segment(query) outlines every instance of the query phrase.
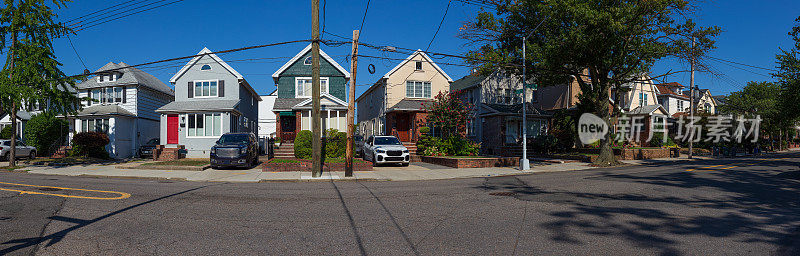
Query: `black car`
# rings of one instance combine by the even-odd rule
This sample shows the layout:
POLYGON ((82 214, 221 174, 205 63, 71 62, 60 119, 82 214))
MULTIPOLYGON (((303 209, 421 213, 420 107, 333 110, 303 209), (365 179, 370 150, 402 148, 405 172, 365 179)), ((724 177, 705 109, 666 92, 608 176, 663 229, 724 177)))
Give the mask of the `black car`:
POLYGON ((153 152, 156 147, 156 146, 160 144, 160 139, 156 138, 152 138, 148 142, 144 144, 139 147, 139 157, 143 158, 147 157, 151 157, 153 156, 153 152))
POLYGON ((250 167, 255 166, 258 162, 258 141, 256 136, 251 133, 245 133, 227 133, 221 136, 216 145, 211 148, 210 159, 210 164, 212 168, 229 167, 250 167))

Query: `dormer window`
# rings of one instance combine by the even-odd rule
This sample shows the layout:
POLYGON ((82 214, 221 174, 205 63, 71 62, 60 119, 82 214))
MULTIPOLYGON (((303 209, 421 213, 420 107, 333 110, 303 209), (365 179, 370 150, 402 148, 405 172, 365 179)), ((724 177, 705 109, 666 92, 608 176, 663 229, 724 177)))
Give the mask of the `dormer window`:
POLYGON ((211 66, 207 64, 205 66, 204 64, 201 68, 201 70, 211 70, 211 66))
POLYGON ((309 56, 307 57, 306 57, 303 63, 305 65, 312 65, 312 58, 313 57, 309 56))
POLYGON ((422 67, 422 61, 416 61, 415 64, 415 70, 420 70, 424 69, 422 67))
POLYGON ((118 76, 117 74, 102 74, 97 76, 97 82, 101 82, 99 83, 106 82, 113 82, 117 80, 118 76))

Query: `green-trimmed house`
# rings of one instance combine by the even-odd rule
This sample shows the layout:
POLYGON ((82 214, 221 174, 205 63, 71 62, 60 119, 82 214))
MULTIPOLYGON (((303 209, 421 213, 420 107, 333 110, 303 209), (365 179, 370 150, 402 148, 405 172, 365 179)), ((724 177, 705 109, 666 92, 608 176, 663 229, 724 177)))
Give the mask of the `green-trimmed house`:
MULTIPOLYGON (((272 111, 276 113, 277 119, 277 133, 284 142, 293 141, 298 131, 311 129, 311 87, 311 44, 301 51, 272 75, 277 87, 277 94, 272 111)), ((346 131, 347 97, 346 99, 347 86, 350 76, 349 72, 327 55, 324 51, 320 50, 321 123, 324 131, 331 128, 341 131, 346 131)))

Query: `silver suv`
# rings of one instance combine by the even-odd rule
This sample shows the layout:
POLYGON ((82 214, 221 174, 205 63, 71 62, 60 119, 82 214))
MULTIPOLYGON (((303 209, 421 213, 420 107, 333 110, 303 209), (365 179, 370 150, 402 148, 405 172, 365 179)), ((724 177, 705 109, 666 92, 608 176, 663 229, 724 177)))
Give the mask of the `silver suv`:
MULTIPOLYGON (((37 151, 35 147, 28 146, 23 142, 17 139, 16 146, 16 157, 20 158, 23 157, 27 157, 30 159, 34 159, 37 151)), ((8 161, 10 156, 11 142, 10 140, 0 140, 0 160, 4 161, 8 161)))

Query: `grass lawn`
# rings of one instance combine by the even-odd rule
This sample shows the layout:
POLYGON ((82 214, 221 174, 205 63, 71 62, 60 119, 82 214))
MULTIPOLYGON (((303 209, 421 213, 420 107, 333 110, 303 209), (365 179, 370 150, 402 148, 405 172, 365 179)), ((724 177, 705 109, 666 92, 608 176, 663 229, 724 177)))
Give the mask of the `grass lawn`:
POLYGON ((102 162, 109 161, 103 159, 87 157, 79 157, 75 157, 53 158, 40 157, 32 160, 27 160, 23 162, 28 163, 47 163, 68 164, 72 164, 88 162, 102 162))
POLYGON ((183 159, 168 161, 163 161, 147 163, 142 164, 142 165, 151 166, 204 166, 209 164, 209 159, 190 159, 186 158, 188 159, 183 159))
POLYGON ((18 165, 13 167, 9 166, 4 166, 0 167, 0 169, 9 171, 23 168, 26 166, 22 166, 18 165))

